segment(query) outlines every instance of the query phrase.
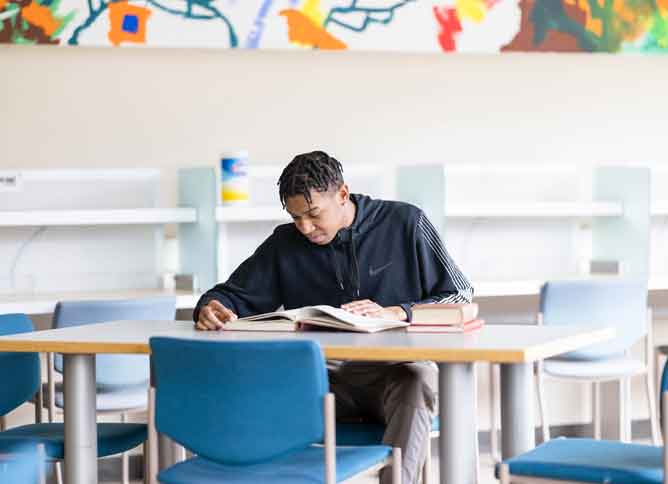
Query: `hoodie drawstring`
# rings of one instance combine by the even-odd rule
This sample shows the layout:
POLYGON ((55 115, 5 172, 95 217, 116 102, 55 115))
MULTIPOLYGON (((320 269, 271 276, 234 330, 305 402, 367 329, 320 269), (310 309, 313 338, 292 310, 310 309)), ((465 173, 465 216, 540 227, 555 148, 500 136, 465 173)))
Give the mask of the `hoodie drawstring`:
POLYGON ((350 240, 352 255, 352 261, 353 267, 352 271, 354 279, 354 283, 353 281, 356 297, 359 298, 360 296, 360 282, 359 265, 356 252, 355 242, 353 236, 353 229, 350 232, 350 240))
POLYGON ((331 254, 335 269, 338 286, 339 286, 341 290, 344 290, 343 280, 340 268, 337 259, 335 250, 332 244, 329 245, 329 246, 331 254))
MULTIPOLYGON (((353 230, 351 228, 349 237, 349 241, 351 248, 352 270, 351 281, 353 285, 354 293, 354 297, 360 298, 360 283, 359 266, 353 234, 353 230)), ((330 250, 335 269, 338 286, 343 290, 345 290, 342 273, 337 258, 333 244, 330 244, 330 250)), ((340 235, 338 233, 335 240, 340 241, 340 235)))

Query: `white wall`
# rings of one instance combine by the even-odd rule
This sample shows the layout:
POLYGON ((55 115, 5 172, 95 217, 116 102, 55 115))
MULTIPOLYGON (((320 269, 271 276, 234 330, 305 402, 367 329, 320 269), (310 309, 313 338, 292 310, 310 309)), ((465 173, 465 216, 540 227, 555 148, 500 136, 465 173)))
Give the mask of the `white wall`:
MULTIPOLYGON (((664 162, 668 106, 668 56, 549 55, 417 55, 349 53, 151 49, 58 48, 2 46, 0 56, 0 169, 55 167, 158 167, 164 171, 164 204, 176 204, 176 169, 188 165, 215 164, 221 150, 247 148, 252 160, 284 164, 296 153, 318 148, 330 151, 344 163, 473 162, 477 163, 614 162, 664 162)), ((588 413, 580 390, 554 410, 553 422, 580 421, 588 413)), ((533 306, 525 301, 513 312, 533 311, 533 306)), ((635 406, 635 416, 647 415, 642 406, 635 406)), ((554 386, 550 393, 564 390, 554 386)))
POLYGON ((329 150, 344 163, 359 162, 562 162, 665 161, 668 56, 557 55, 444 55, 155 49, 60 48, 3 46, 0 50, 0 168, 57 167, 161 167, 165 176, 164 203, 175 203, 175 169, 187 165, 215 164, 220 150, 246 147, 255 161, 285 163, 296 153, 317 148, 329 150))

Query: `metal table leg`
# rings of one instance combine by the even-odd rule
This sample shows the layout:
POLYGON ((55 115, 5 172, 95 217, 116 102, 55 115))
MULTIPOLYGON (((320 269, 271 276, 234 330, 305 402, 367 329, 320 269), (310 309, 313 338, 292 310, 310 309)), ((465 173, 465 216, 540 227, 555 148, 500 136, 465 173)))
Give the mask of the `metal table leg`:
POLYGON ((97 484, 98 480, 97 455, 96 396, 95 371, 95 356, 80 354, 64 354, 64 392, 65 406, 64 410, 65 450, 65 483, 70 484, 97 484))
POLYGON ((533 410, 534 406, 533 389, 533 363, 517 363, 515 364, 501 364, 501 406, 502 434, 502 458, 506 459, 535 448, 535 436, 533 410))
POLYGON ((439 456, 440 478, 441 484, 476 484, 476 451, 477 427, 474 414, 476 393, 475 388, 474 367, 473 363, 439 363, 439 413, 440 423, 439 456))

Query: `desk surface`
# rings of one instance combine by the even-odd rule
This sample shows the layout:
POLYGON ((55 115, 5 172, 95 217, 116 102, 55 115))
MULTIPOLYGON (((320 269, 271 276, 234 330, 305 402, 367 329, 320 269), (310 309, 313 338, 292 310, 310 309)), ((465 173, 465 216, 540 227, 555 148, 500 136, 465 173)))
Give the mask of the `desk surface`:
POLYGON ((542 327, 530 325, 492 325, 475 332, 466 334, 418 334, 395 330, 372 334, 341 332, 242 332, 234 331, 206 332, 196 331, 191 322, 177 321, 115 321, 103 323, 0 337, 0 351, 26 351, 92 354, 107 353, 135 353, 140 354, 149 352, 148 339, 153 336, 163 336, 213 341, 231 341, 273 339, 314 339, 319 341, 327 358, 359 361, 430 360, 440 362, 457 362, 490 361, 502 363, 530 362, 582 348, 614 337, 615 331, 609 328, 575 327, 542 327))

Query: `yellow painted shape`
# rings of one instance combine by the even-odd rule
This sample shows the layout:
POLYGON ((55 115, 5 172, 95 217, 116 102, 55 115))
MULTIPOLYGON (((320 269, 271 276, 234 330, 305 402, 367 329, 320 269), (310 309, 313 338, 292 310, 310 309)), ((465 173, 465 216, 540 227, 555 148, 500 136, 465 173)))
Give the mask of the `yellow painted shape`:
POLYGON ((60 21, 55 18, 48 7, 40 5, 34 0, 26 7, 22 8, 21 14, 23 19, 32 25, 41 28, 46 35, 50 36, 57 30, 60 25, 60 21))
POLYGON ((326 50, 338 50, 347 49, 347 45, 343 42, 328 32, 322 27, 316 24, 303 13, 301 11, 293 9, 288 9, 280 12, 279 14, 287 19, 288 27, 288 37, 290 42, 296 44, 326 50))
POLYGON ((487 12, 487 7, 484 0, 457 0, 456 3, 457 14, 460 19, 467 19, 477 23, 479 23, 483 21, 487 12))
POLYGON ((316 24, 322 26, 324 22, 325 17, 320 8, 320 0, 306 0, 304 4, 300 10, 303 14, 316 24))

